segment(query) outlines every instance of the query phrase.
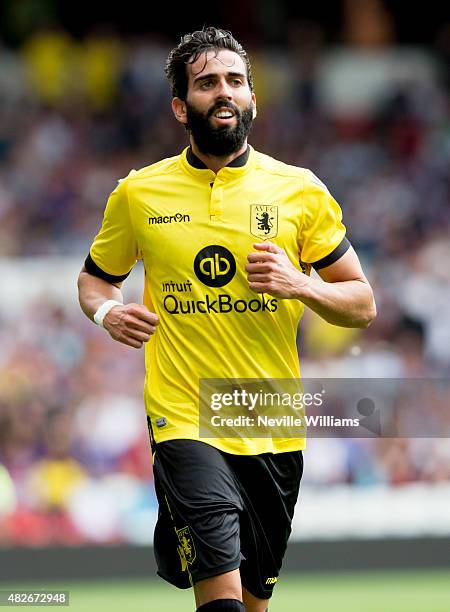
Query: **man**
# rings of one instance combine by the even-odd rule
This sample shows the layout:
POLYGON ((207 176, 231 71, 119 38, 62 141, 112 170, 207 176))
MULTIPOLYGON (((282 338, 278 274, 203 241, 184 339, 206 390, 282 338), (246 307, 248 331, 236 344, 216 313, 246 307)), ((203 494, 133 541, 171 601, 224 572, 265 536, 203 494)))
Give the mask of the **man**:
POLYGON ((146 368, 145 400, 154 461, 155 486, 160 508, 154 543, 159 575, 181 588, 193 585, 198 612, 213 612, 217 610, 261 612, 266 609, 282 563, 302 474, 304 440, 300 438, 199 438, 199 379, 294 379, 299 377, 295 332, 305 304, 334 325, 366 328, 375 316, 374 296, 342 226, 340 208, 320 181, 310 171, 289 166, 255 151, 246 141, 257 110, 249 59, 239 43, 226 31, 210 27, 184 36, 168 57, 165 70, 172 87, 174 116, 187 129, 190 146, 180 154, 129 174, 110 195, 102 224, 79 277, 80 305, 87 316, 105 328, 114 339, 137 349, 145 343, 146 368), (124 304, 120 287, 138 258, 143 260, 145 271, 144 304, 124 304), (317 269, 323 280, 310 278, 311 265, 317 269))

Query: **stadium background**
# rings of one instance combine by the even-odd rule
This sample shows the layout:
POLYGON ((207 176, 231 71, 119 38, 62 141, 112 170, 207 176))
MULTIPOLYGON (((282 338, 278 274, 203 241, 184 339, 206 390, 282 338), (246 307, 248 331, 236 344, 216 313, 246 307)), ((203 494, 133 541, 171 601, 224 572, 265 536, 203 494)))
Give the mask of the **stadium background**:
MULTIPOLYGON (((88 4, 8 0, 0 7, 0 267, 2 281, 0 307, 0 589, 17 584, 48 586, 57 578, 115 576, 115 584, 91 582, 72 587, 80 610, 148 607, 152 610, 190 609, 190 596, 149 580, 122 583, 119 576, 152 576, 151 541, 156 509, 142 399, 143 353, 118 345, 84 318, 76 302, 76 277, 100 222, 106 198, 120 176, 181 150, 186 137, 171 115, 163 65, 168 51, 183 33, 212 23, 229 29, 245 44, 253 59, 259 113, 250 140, 255 147, 286 162, 312 168, 342 205, 350 239, 356 246, 375 291, 379 313, 376 322, 366 331, 335 329, 311 314, 304 317, 298 339, 303 376, 402 378, 448 377, 450 372, 449 171, 450 166, 449 75, 450 24, 436 1, 414 9, 409 3, 375 0, 317 1, 309 5, 271 0, 158 6, 88 4)), ((310 609, 381 610, 435 611, 449 609, 450 447, 448 438, 416 438, 311 439, 287 566, 293 575, 277 588, 273 610, 297 609, 301 602, 310 609), (382 573, 383 568, 404 566, 416 573, 382 573), (308 570, 332 571, 310 577, 308 570)), ((138 266, 124 287, 125 299, 140 301, 143 270, 138 266)), ((449 428, 445 411, 438 410, 444 435, 449 428)))

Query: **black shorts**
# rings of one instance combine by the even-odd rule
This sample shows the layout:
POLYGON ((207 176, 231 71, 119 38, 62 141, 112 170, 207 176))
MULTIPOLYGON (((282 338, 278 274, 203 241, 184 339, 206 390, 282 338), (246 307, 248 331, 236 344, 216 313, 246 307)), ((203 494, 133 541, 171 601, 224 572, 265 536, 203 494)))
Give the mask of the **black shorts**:
POLYGON ((203 442, 188 440, 173 440, 154 445, 154 468, 155 488, 159 503, 159 513, 154 538, 154 551, 160 576, 178 588, 188 588, 200 580, 240 568, 242 585, 253 595, 260 598, 270 598, 279 574, 291 529, 291 524, 303 470, 302 451, 246 456, 225 453, 203 442))

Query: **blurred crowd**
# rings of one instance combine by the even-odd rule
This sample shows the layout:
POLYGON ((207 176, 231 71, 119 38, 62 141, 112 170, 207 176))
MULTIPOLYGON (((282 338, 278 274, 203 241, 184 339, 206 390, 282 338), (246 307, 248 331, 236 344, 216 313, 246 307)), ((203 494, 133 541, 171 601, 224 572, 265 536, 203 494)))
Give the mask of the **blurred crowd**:
MULTIPOLYGON (((449 182, 450 152, 449 93, 441 56, 428 50, 387 48, 365 50, 324 47, 314 26, 294 31, 285 49, 251 49, 259 113, 249 141, 255 148, 294 165, 310 168, 325 182, 342 207, 349 237, 359 254, 376 295, 379 316, 371 327, 363 332, 332 327, 308 312, 297 337, 303 376, 403 378, 448 378, 450 371, 450 247, 449 182)), ((149 447, 142 397, 144 368, 142 352, 119 345, 86 319, 74 304, 53 301, 44 294, 0 324, 0 544, 28 545, 131 542, 150 543, 156 510, 149 447)), ((142 38, 123 40, 107 29, 94 32, 81 43, 57 28, 38 31, 16 50, 0 45, 0 258, 73 257, 81 264, 99 227, 108 194, 128 171, 178 153, 186 143, 186 135, 171 115, 169 89, 162 69, 172 41, 142 38)), ((393 487, 450 481, 449 439, 311 440, 304 486, 328 487, 338 484, 393 487)))
POLYGON ((124 540, 150 542, 155 509, 148 435, 141 392, 144 373, 141 352, 110 342, 86 319, 44 299, 33 304, 18 328, 3 327, 1 332, 2 358, 0 370, 0 464, 6 469, 14 486, 10 488, 6 473, 0 476, 0 541, 29 545, 61 542, 75 544, 85 540, 96 542, 116 542, 124 540), (147 527, 134 535, 141 514, 147 527))

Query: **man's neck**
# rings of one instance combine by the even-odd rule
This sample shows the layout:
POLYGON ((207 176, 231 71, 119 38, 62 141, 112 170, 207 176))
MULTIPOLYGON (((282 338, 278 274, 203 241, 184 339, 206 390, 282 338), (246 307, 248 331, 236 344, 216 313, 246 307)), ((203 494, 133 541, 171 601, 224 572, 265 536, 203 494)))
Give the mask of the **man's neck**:
POLYGON ((228 165, 235 159, 244 153, 247 149, 247 141, 246 139, 241 148, 235 152, 223 157, 219 157, 211 155, 207 155, 201 152, 198 148, 194 140, 190 137, 190 143, 191 149, 195 156, 199 158, 207 167, 217 174, 220 169, 228 165))

